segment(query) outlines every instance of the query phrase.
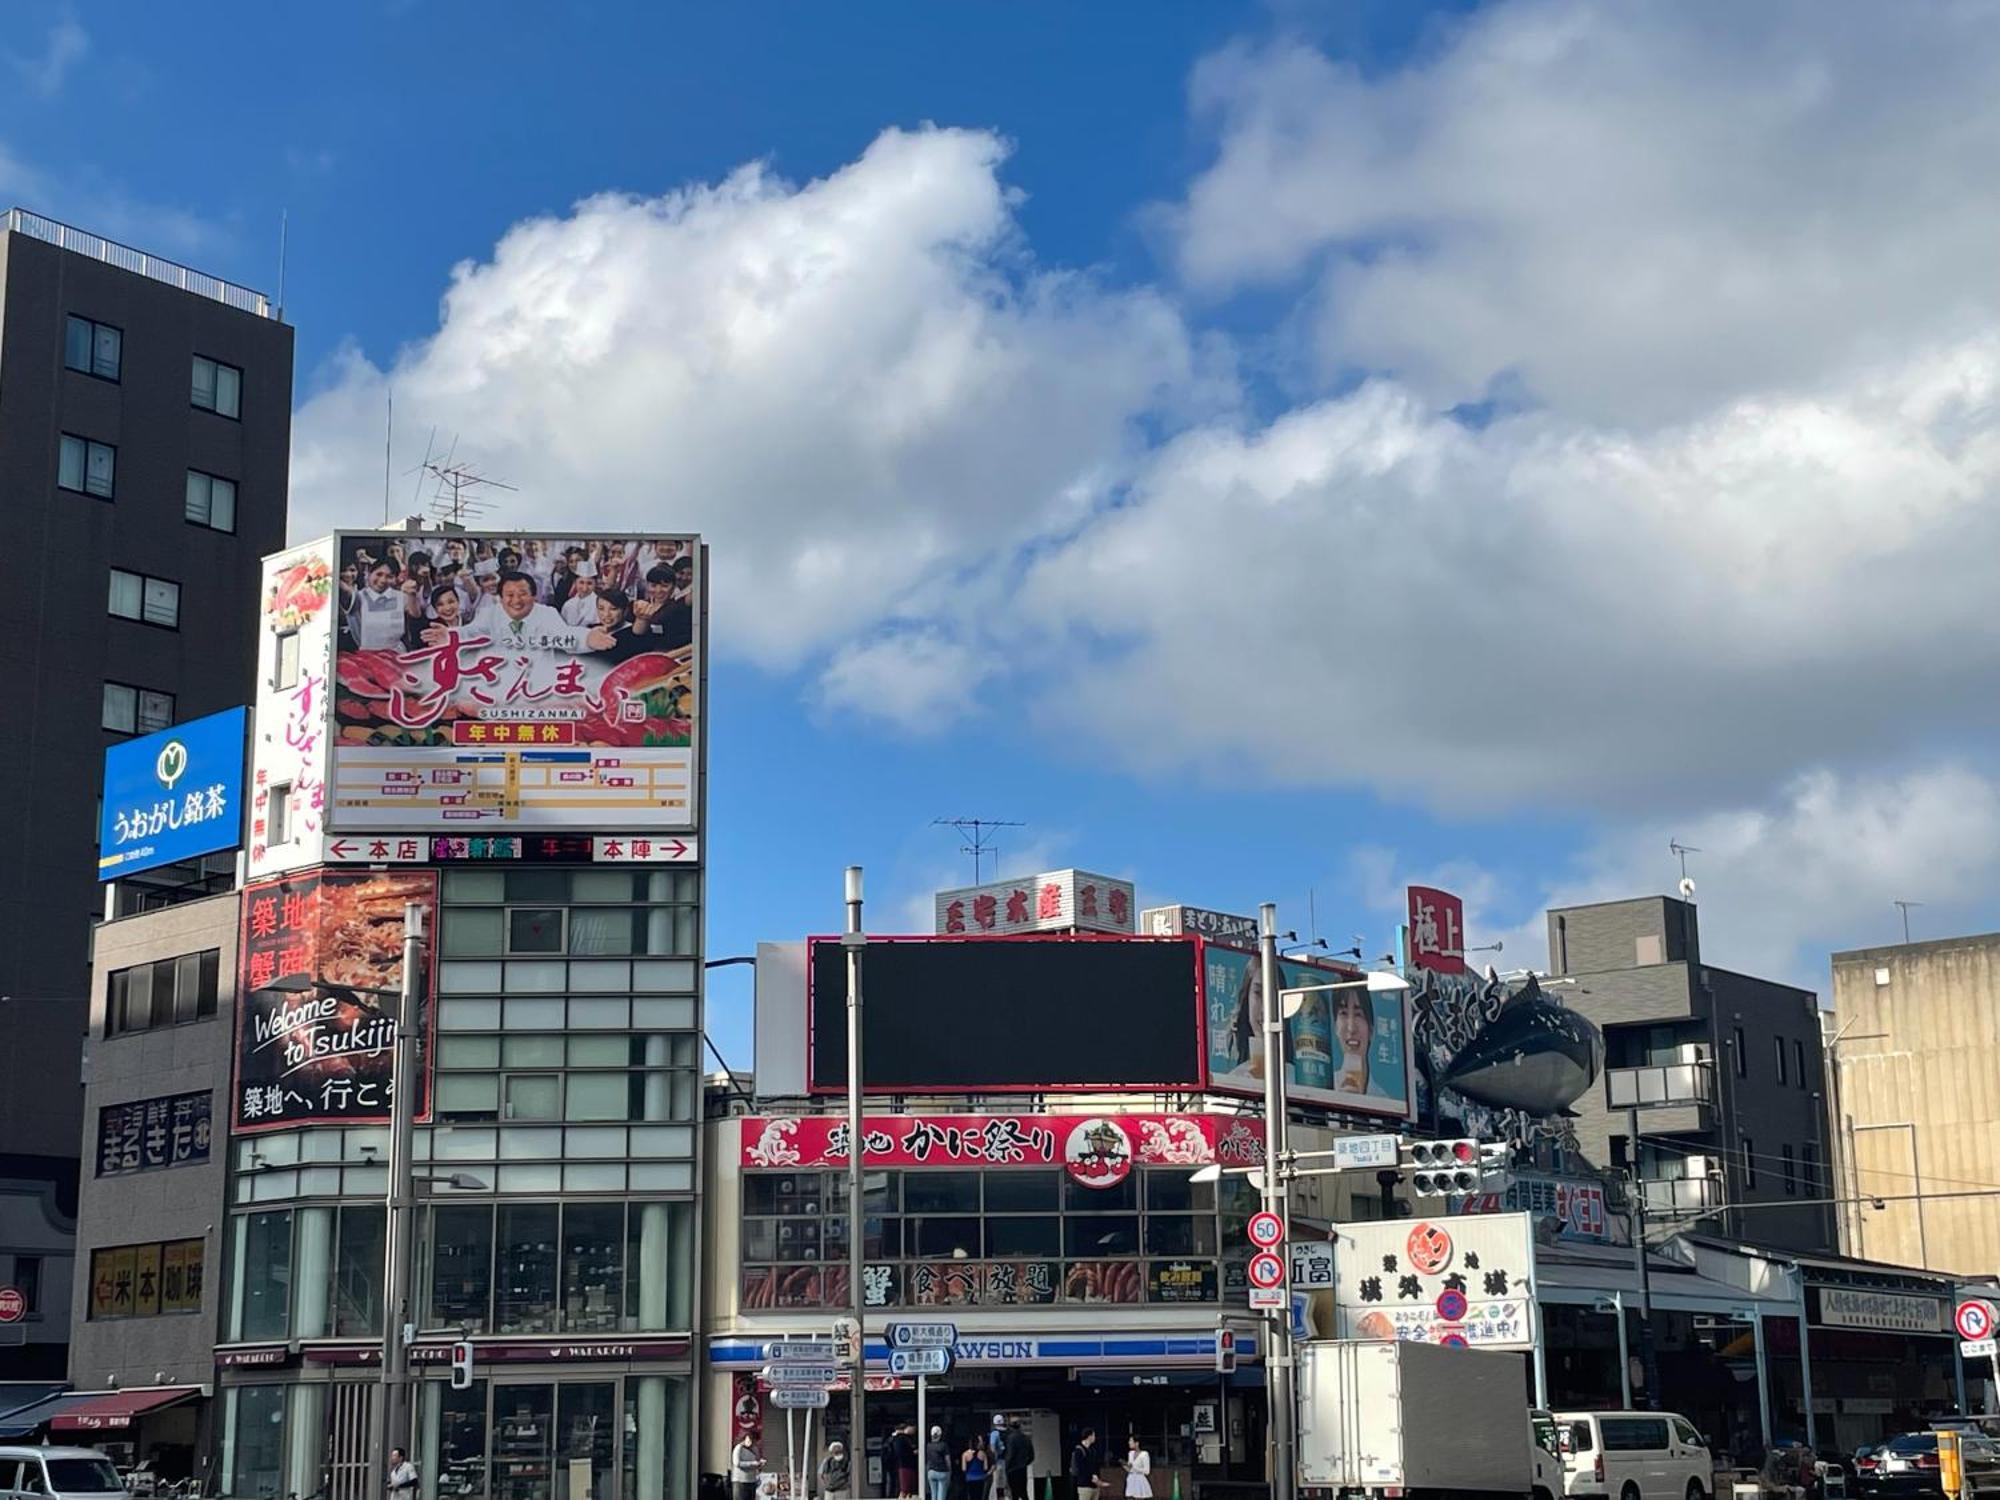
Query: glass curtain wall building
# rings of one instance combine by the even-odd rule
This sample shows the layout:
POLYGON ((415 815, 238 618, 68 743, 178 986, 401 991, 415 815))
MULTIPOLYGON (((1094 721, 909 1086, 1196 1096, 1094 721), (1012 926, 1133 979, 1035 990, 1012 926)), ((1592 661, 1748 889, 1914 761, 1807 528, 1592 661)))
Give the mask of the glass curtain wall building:
MULTIPOLYGON (((544 866, 444 869, 437 929, 433 1120, 415 1131, 419 1174, 476 1178, 482 1191, 420 1182, 416 1242, 415 1426, 424 1500, 489 1494, 504 1500, 691 1500, 691 1347, 697 1265, 696 1160, 700 1098, 701 874, 695 870, 544 866), (451 1389, 448 1345, 461 1337, 476 1343, 471 1388, 451 1389)), ((234 1139, 221 1344, 221 1486, 231 1495, 360 1495, 367 1475, 368 1405, 380 1374, 388 1127, 318 1125, 234 1139)))

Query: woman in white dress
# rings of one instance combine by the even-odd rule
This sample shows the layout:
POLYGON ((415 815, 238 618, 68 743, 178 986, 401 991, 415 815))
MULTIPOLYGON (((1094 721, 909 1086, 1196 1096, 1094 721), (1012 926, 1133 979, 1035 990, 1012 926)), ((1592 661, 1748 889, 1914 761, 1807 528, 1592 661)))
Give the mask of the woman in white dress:
POLYGON ((1128 1438, 1128 1452, 1123 1465, 1127 1476, 1125 1490, 1126 1500, 1152 1500, 1153 1492, 1150 1482, 1151 1461, 1150 1456, 1142 1445, 1138 1436, 1134 1434, 1128 1438))

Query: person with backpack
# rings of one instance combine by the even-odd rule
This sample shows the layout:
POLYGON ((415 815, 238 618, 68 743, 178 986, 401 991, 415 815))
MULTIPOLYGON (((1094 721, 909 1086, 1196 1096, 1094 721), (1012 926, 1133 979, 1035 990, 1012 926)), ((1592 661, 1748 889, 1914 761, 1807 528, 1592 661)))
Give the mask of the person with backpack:
POLYGON ((1070 1477, 1075 1487, 1078 1500, 1096 1500, 1099 1483, 1100 1462, 1096 1444, 1097 1435, 1093 1428, 1085 1428, 1070 1455, 1070 1477))
POLYGON ((1018 1416, 1009 1422, 1003 1457, 1009 1493, 1013 1500, 1031 1500, 1030 1471, 1035 1458, 1034 1447, 1018 1416))

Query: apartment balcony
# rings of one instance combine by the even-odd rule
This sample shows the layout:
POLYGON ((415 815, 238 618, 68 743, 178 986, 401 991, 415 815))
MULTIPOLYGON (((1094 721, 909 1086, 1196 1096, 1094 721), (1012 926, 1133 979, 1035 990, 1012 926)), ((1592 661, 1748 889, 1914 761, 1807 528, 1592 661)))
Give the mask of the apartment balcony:
POLYGON ((1607 1108, 1614 1111, 1637 1111, 1637 1126, 1641 1136, 1703 1134, 1716 1128, 1714 1105, 1715 1081, 1713 1063, 1703 1057, 1691 1057, 1680 1062, 1607 1070, 1605 1080, 1607 1108))
POLYGON ((1721 1180, 1718 1176, 1693 1175, 1684 1177, 1646 1179, 1641 1184, 1647 1215, 1663 1218, 1680 1217, 1722 1207, 1726 1201, 1721 1180))

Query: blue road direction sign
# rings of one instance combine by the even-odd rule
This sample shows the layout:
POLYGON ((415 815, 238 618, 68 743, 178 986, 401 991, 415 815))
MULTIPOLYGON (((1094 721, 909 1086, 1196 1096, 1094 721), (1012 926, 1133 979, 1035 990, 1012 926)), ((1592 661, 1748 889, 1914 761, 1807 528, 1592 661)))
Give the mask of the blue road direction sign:
POLYGON ((952 1366, 952 1352, 946 1346, 909 1349, 892 1349, 890 1353, 890 1374, 897 1376, 934 1376, 948 1374, 952 1366))
POLYGON ((892 1349, 949 1349, 958 1341, 955 1324, 942 1322, 900 1322, 889 1324, 886 1330, 886 1340, 892 1349))
POLYGON ((246 709, 239 707, 117 745, 106 751, 100 829, 99 880, 109 880, 241 845, 243 826, 242 791, 246 744, 246 709))

